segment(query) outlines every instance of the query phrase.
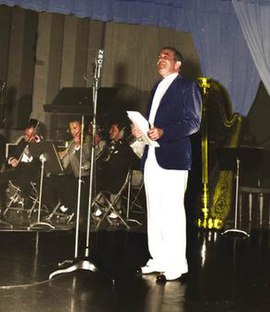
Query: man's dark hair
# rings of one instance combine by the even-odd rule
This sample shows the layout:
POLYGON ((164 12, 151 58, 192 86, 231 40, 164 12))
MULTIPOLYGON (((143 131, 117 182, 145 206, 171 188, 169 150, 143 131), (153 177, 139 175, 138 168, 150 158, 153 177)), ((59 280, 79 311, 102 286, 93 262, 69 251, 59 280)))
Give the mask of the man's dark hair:
POLYGON ((164 47, 159 51, 165 50, 169 50, 173 51, 174 55, 174 60, 176 61, 180 61, 182 63, 184 60, 183 56, 178 50, 173 47, 171 47, 167 46, 169 47, 164 47))
POLYGON ((120 131, 124 129, 125 131, 126 126, 123 122, 119 121, 110 121, 109 124, 109 129, 110 129, 112 125, 116 125, 119 130, 120 131))
POLYGON ((109 124, 109 130, 113 124, 117 125, 117 126, 119 130, 119 131, 123 131, 124 135, 123 137, 126 139, 126 138, 130 136, 131 132, 131 128, 130 124, 124 121, 118 120, 110 121, 109 124))
POLYGON ((37 128, 37 127, 39 123, 39 121, 35 119, 29 119, 25 126, 25 129, 33 128, 37 128))

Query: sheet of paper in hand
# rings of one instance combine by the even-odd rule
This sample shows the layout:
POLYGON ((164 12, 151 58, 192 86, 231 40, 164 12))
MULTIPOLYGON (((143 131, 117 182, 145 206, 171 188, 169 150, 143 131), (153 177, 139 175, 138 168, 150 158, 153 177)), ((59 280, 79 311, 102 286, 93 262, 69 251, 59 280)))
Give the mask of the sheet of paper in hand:
POLYGON ((141 139, 146 144, 148 144, 155 147, 159 147, 159 146, 158 142, 152 140, 148 137, 147 133, 149 129, 149 123, 143 116, 140 112, 134 111, 127 111, 128 118, 131 120, 135 127, 136 127, 140 130, 142 134, 141 139))

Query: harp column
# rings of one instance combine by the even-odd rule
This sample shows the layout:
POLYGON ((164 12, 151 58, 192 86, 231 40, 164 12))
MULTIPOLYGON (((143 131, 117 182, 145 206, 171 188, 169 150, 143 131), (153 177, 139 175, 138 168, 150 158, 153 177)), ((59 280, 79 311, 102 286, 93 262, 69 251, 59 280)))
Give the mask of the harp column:
POLYGON ((202 217, 198 221, 198 226, 204 228, 211 228, 211 220, 209 220, 209 199, 208 176, 208 127, 207 104, 207 100, 208 91, 210 87, 209 78, 203 77, 198 78, 199 84, 202 90, 202 112, 201 135, 201 145, 202 167, 202 190, 201 203, 202 207, 201 209, 202 213, 202 217))

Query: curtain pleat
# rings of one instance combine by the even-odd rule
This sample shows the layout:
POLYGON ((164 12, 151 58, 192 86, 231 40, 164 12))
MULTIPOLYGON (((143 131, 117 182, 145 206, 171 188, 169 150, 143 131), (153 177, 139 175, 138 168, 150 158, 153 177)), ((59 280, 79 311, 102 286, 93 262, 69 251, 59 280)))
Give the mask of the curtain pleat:
MULTIPOLYGON (((247 115, 255 97, 260 80, 259 72, 264 83, 269 86, 269 66, 266 71, 262 66, 269 65, 265 59, 264 64, 259 59, 262 55, 262 48, 266 54, 268 48, 262 45, 262 37, 258 38, 258 27, 269 28, 269 24, 257 25, 253 31, 251 40, 250 30, 242 25, 245 23, 243 16, 235 13, 236 4, 240 5, 241 1, 209 0, 205 1, 197 0, 93 0, 0 0, 0 3, 12 6, 17 5, 27 9, 39 11, 54 12, 66 14, 72 14, 79 17, 89 18, 108 22, 112 21, 133 24, 151 25, 170 28, 184 32, 190 32, 194 40, 201 65, 202 74, 218 81, 227 91, 232 103, 233 110, 245 116, 247 115), (256 49, 260 48, 260 54, 256 49)), ((270 0, 253 0, 248 2, 257 2, 261 5, 270 5, 270 0)), ((265 20, 269 15, 269 6, 266 13, 262 10, 261 15, 265 14, 265 20)), ((142 42, 142 49, 147 49, 147 43, 142 42)), ((141 40, 137 34, 133 34, 135 40, 141 40)), ((267 30, 263 35, 269 38, 267 30)), ((136 77, 141 77, 139 72, 136 77)))
POLYGON ((270 95, 270 28, 270 6, 265 6, 265 2, 255 1, 254 2, 240 1, 233 0, 233 5, 235 9, 237 15, 245 38, 251 54, 262 81, 269 95, 270 95))

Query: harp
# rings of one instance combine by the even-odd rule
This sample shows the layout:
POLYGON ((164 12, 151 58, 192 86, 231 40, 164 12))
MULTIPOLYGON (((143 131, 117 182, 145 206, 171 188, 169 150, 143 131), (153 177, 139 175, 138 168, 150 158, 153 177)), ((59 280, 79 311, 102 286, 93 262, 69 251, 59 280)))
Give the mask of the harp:
POLYGON ((199 84, 201 89, 203 101, 201 130, 202 185, 202 189, 200 203, 201 215, 198 220, 198 227, 209 229, 213 228, 221 229, 230 211, 234 198, 234 172, 230 170, 225 170, 220 167, 218 154, 222 147, 238 147, 241 134, 242 116, 237 113, 232 113, 231 105, 226 90, 216 81, 210 78, 203 77, 199 79, 199 84))

